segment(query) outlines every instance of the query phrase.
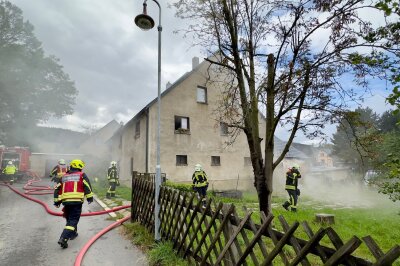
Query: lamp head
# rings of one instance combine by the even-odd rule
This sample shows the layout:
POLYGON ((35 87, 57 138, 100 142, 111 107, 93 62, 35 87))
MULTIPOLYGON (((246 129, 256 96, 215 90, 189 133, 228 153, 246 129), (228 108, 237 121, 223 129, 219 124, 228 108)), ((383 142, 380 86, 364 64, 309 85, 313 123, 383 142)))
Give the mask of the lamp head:
POLYGON ((147 5, 145 1, 143 4, 143 14, 137 15, 135 18, 135 24, 141 29, 145 31, 149 30, 154 27, 155 24, 153 19, 148 15, 147 14, 147 5))

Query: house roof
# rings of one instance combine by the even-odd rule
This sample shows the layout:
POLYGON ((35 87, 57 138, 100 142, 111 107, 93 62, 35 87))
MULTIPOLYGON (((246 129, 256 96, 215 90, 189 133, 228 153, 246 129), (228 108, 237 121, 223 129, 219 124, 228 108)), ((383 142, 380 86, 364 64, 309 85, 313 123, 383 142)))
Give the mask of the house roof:
MULTIPOLYGON (((285 158, 291 158, 306 159, 310 158, 309 156, 295 147, 294 148, 293 143, 289 149, 289 150, 285 156, 285 158)), ((285 142, 280 139, 276 137, 275 137, 274 141, 275 143, 274 150, 274 154, 278 155, 279 156, 283 150, 286 144, 286 142, 285 142)))
MULTIPOLYGON (((194 68, 191 71, 187 72, 183 75, 166 89, 162 91, 160 96, 161 98, 167 94, 175 88, 194 73, 202 66, 207 63, 209 63, 205 60, 204 60, 200 63, 194 68)), ((154 104, 157 102, 158 98, 158 96, 157 96, 135 115, 132 119, 127 122, 125 126, 127 127, 129 126, 139 117, 148 109, 154 104)))

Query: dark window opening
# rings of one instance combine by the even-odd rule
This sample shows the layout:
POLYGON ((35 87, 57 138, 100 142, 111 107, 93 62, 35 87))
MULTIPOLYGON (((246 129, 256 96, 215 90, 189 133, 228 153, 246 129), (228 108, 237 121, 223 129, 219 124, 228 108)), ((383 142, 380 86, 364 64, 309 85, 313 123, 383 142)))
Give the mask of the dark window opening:
POLYGON ((176 155, 176 165, 179 166, 187 166, 187 155, 176 155))
POLYGON ((220 160, 220 156, 211 156, 211 165, 214 166, 219 166, 221 165, 220 160))
POLYGON ((190 128, 189 117, 175 116, 175 132, 180 133, 188 133, 190 132, 190 128))

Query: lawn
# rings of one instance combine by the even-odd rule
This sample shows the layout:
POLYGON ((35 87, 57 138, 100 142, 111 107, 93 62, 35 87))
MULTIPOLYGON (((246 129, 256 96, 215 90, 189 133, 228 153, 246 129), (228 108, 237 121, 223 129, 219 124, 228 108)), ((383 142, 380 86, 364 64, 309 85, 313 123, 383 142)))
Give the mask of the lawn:
MULTIPOLYGON (((310 198, 304 197, 299 201, 298 212, 294 213, 286 211, 281 205, 287 199, 279 197, 273 197, 273 214, 276 218, 274 220, 274 227, 283 232, 277 217, 282 214, 290 225, 295 221, 307 221, 315 233, 322 225, 315 222, 315 213, 326 213, 335 215, 335 224, 331 226, 338 234, 344 242, 348 241, 354 235, 360 238, 370 235, 385 253, 391 249, 395 244, 400 245, 400 208, 393 208, 393 205, 387 206, 378 205, 373 207, 357 207, 333 206, 316 201, 310 198)), ((221 201, 234 203, 240 216, 244 215, 243 207, 254 211, 252 217, 254 221, 259 220, 257 197, 253 194, 245 194, 241 200, 225 199, 221 201)), ((369 259, 374 259, 365 244, 363 243, 356 251, 354 255, 369 259)), ((308 239, 304 231, 299 228, 295 234, 298 238, 308 239)), ((333 247, 328 238, 324 237, 320 243, 333 247)), ((400 265, 400 261, 395 264, 400 265)))

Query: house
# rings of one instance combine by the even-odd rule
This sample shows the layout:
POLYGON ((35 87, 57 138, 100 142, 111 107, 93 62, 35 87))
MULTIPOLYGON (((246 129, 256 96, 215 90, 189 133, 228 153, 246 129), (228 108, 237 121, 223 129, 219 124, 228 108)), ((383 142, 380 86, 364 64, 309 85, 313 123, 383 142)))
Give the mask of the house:
POLYGON ((112 120, 104 126, 96 131, 80 144, 78 150, 82 153, 86 155, 104 159, 111 160, 111 154, 110 156, 109 146, 107 142, 121 127, 122 125, 115 120, 112 120))
MULTIPOLYGON (((199 60, 196 56, 192 61, 192 69, 172 84, 168 84, 166 89, 161 93, 161 115, 160 120, 161 132, 160 136, 161 170, 167 178, 175 182, 190 183, 195 164, 201 163, 209 178, 211 189, 238 189, 245 190, 254 188, 253 174, 247 141, 243 132, 239 133, 233 144, 227 145, 229 138, 226 125, 216 117, 215 112, 223 92, 216 82, 208 82, 214 78, 212 68, 206 60, 199 64, 199 60)), ((111 140, 111 154, 118 162, 120 169, 120 178, 122 182, 129 183, 132 171, 147 172, 154 173, 156 164, 157 102, 156 98, 135 115, 129 122, 115 134, 111 140)), ((260 131, 265 132, 265 120, 260 115, 260 131)))

